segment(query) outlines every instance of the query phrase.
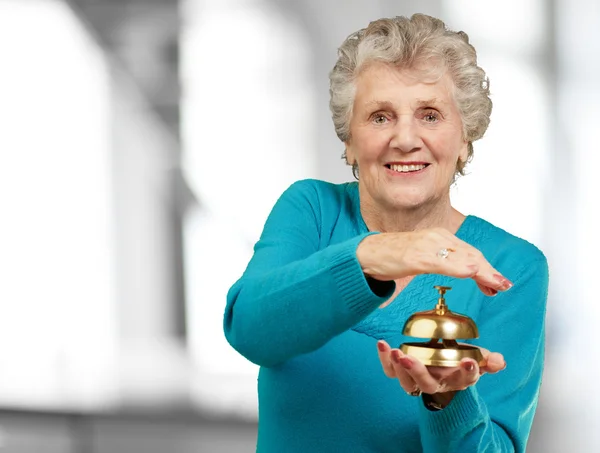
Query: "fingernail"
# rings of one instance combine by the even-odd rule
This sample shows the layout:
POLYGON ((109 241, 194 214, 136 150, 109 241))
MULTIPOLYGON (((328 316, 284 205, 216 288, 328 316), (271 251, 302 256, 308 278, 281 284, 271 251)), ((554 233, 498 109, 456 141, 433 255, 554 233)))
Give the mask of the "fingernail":
POLYGON ((394 362, 399 364, 401 359, 401 356, 398 350, 397 349, 393 349, 391 353, 391 357, 394 362))
POLYGON ((409 370, 413 367, 413 363, 412 362, 409 358, 405 357, 404 357, 400 359, 400 363, 405 369, 409 370))
POLYGON ((468 372, 472 372, 474 369, 474 365, 472 362, 468 361, 468 362, 463 363, 463 368, 468 372))
POLYGON ((511 288, 514 284, 509 280, 507 279, 503 276, 499 274, 494 274, 494 277, 498 283, 502 285, 503 289, 503 290, 507 290, 511 288))
POLYGON ((377 345, 377 347, 380 352, 384 352, 386 351, 386 347, 384 343, 382 342, 378 342, 377 345))

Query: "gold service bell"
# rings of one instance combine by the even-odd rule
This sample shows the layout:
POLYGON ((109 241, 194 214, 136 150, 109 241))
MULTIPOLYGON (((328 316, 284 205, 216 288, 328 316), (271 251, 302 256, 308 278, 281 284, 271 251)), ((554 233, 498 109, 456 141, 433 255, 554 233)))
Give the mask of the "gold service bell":
POLYGON ((470 339, 479 337, 478 329, 474 321, 467 316, 450 311, 443 296, 452 287, 440 286, 433 286, 439 291, 440 296, 434 310, 419 312, 410 316, 403 329, 403 334, 411 337, 424 338, 429 338, 429 342, 410 342, 402 344, 400 348, 404 353, 417 359, 427 366, 458 367, 462 358, 471 358, 481 365, 485 363, 480 349, 474 346, 457 343, 456 339, 470 339))

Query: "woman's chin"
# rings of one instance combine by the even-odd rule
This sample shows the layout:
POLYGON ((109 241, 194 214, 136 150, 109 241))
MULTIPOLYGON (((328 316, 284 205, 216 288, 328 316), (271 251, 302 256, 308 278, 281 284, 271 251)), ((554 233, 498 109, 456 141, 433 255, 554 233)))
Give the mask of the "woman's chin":
POLYGON ((391 197, 389 200, 390 207, 397 210, 412 210, 417 209, 424 205, 427 201, 425 197, 421 195, 416 195, 407 196, 405 195, 400 197, 391 197))

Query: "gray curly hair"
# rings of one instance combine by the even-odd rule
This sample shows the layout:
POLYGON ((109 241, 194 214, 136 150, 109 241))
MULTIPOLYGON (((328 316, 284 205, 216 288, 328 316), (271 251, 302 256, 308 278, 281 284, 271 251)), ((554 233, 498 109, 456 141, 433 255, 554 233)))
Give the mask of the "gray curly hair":
MULTIPOLYGON (((348 36, 338 50, 338 59, 330 74, 330 108, 337 136, 343 142, 347 142, 351 138, 350 125, 356 88, 355 82, 361 71, 374 62, 383 62, 402 68, 419 70, 424 76, 434 76, 441 77, 447 70, 454 84, 453 96, 461 116, 463 128, 463 137, 468 143, 468 157, 466 162, 459 161, 457 165, 457 174, 464 175, 464 166, 472 159, 473 151, 472 142, 482 137, 489 126, 492 104, 489 94, 489 81, 484 70, 477 65, 476 51, 469 41, 468 35, 462 31, 456 32, 449 30, 442 20, 422 14, 415 14, 409 18, 402 16, 380 19, 372 22, 365 28, 348 36)), ((345 152, 342 157, 347 160, 345 152)))

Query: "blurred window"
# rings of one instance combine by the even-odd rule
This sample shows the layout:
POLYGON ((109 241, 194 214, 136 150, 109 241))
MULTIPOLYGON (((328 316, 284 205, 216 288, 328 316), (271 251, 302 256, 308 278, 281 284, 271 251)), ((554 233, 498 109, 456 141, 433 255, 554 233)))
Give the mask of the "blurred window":
POLYGON ((189 214, 186 223, 186 272, 188 307, 188 331, 192 354, 202 376, 197 380, 199 396, 204 403, 251 414, 256 411, 256 366, 246 361, 227 344, 222 331, 222 321, 227 290, 243 272, 269 212, 278 196, 295 180, 315 176, 313 87, 310 77, 310 56, 303 30, 260 2, 230 0, 225 2, 186 2, 185 24, 182 34, 182 131, 186 177, 200 200, 200 209, 189 214))
POLYGON ((87 372, 100 373, 106 370, 103 363, 113 344, 115 330, 112 255, 111 179, 109 153, 109 97, 108 70, 101 51, 66 4, 50 0, 0 0, 0 54, 2 58, 2 70, 0 74, 0 119, 2 126, 0 137, 0 208, 2 215, 0 242, 0 365, 2 401, 40 405, 64 400, 84 384, 69 366, 83 363, 87 372))
POLYGON ((545 196, 548 182, 549 162, 552 156, 550 127, 551 121, 550 76, 547 72, 551 49, 548 45, 547 5, 540 0, 497 2, 482 8, 475 0, 455 1, 442 1, 444 19, 452 29, 465 30, 478 53, 478 64, 488 73, 493 107, 490 126, 483 139, 474 143, 474 160, 467 168, 467 176, 459 179, 452 192, 454 205, 460 210, 478 215, 495 224, 542 247, 544 246, 545 196))

